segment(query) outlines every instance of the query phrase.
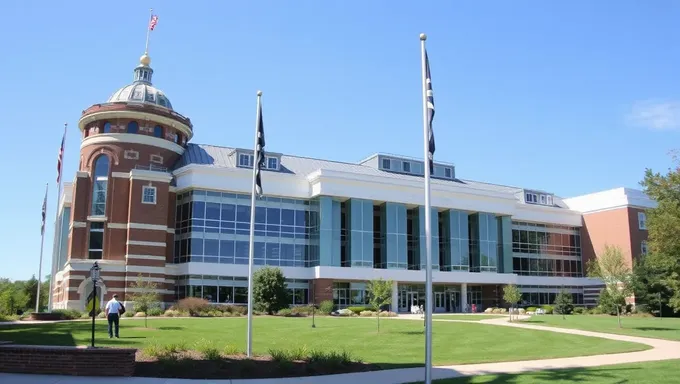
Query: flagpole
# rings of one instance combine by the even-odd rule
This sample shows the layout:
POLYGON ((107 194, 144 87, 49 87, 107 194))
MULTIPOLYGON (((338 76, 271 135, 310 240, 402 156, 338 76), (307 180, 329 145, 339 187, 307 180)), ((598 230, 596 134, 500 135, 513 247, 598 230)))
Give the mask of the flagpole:
POLYGON ((40 296, 42 277, 41 279, 42 273, 43 251, 44 246, 45 228, 45 219, 47 207, 47 199, 49 183, 46 183, 46 188, 44 200, 43 204, 44 208, 42 221, 41 234, 41 241, 39 263, 39 268, 37 290, 36 297, 35 312, 38 313, 39 311, 40 296))
POLYGON ((429 149, 429 130, 428 117, 427 94, 426 65, 426 53, 425 48, 426 34, 420 34, 421 47, 422 91, 423 103, 424 171, 425 214, 426 269, 426 288, 425 325, 425 384, 431 384, 432 380, 431 374, 432 362, 432 271, 431 248, 431 217, 430 184, 429 149))
POLYGON ((60 147, 61 155, 61 160, 59 165, 58 176, 57 200, 55 208, 55 220, 53 246, 53 253, 50 280, 50 289, 48 299, 48 311, 51 312, 53 308, 53 293, 56 271, 61 248, 61 235, 62 229, 59 220, 60 202, 63 180, 63 171, 65 155, 66 141, 66 136, 68 123, 64 123, 63 144, 63 151, 60 147))
POLYGON ((249 248, 248 281, 248 299, 247 342, 247 356, 252 357, 252 331, 253 301, 252 297, 253 287, 253 272, 254 250, 254 232, 256 201, 256 183, 258 152, 258 133, 261 109, 260 107, 261 101, 262 91, 257 91, 257 109, 256 118, 255 137, 252 168, 253 167, 251 199, 250 225, 249 248))
POLYGON ((154 9, 150 8, 150 15, 149 24, 147 24, 147 30, 145 48, 145 54, 148 54, 148 49, 150 34, 151 29, 150 26, 151 21, 153 17, 153 10, 154 9))

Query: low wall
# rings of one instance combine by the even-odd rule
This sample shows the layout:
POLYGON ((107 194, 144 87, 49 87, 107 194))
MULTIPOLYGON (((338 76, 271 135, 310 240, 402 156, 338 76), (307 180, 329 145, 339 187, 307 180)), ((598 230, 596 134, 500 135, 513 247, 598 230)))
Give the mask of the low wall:
POLYGON ((0 344, 0 372, 15 373, 50 374, 81 376, 132 376, 135 368, 135 357, 136 349, 101 348, 28 345, 0 344))
POLYGON ((47 312, 41 313, 34 313, 30 313, 30 314, 28 318, 29 320, 38 321, 55 321, 62 320, 63 318, 62 314, 58 313, 47 312))

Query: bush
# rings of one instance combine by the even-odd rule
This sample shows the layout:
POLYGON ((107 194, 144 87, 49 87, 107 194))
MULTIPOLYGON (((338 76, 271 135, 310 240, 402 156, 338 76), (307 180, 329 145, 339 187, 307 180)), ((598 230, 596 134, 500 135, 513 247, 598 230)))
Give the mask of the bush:
POLYGON ((102 319, 107 318, 106 313, 104 312, 100 312, 98 316, 97 314, 97 317, 102 319))
POLYGON ((9 322, 10 321, 18 321, 20 317, 18 316, 20 315, 4 315, 0 314, 0 321, 4 322, 5 321, 9 322))
POLYGON ((350 317, 348 316, 353 316, 356 314, 347 308, 337 311, 340 316, 345 316, 350 317))
POLYGON ((634 307, 636 313, 647 314, 653 313, 652 312, 649 305, 643 304, 639 304, 634 307))
POLYGON ((260 311, 265 312, 270 315, 274 314, 280 310, 288 307, 289 295, 286 285, 285 278, 281 269, 277 267, 264 267, 257 270, 253 275, 253 286, 252 297, 256 308, 260 311))
POLYGON ((549 305, 544 305, 540 307, 545 311, 545 314, 553 314, 554 308, 553 306, 549 305))
POLYGON ((290 317, 295 316, 299 316, 299 314, 293 314, 292 310, 289 308, 285 308, 280 310, 276 313, 276 316, 290 317))
POLYGON ((135 315, 135 313, 130 311, 126 311, 123 315, 123 317, 134 317, 135 315))
POLYGON ((200 352, 204 359, 209 360, 217 360, 221 359, 221 354, 219 350, 215 346, 214 341, 206 339, 201 339, 195 343, 195 349, 200 352))
POLYGON ((150 316, 155 317, 163 315, 163 311, 160 307, 149 308, 147 315, 150 316))
POLYGON ((484 312, 485 313, 493 313, 493 311, 497 308, 491 307, 487 308, 486 308, 484 312))
POLYGON ((361 311, 359 314, 359 316, 364 317, 371 317, 376 315, 376 313, 375 312, 366 310, 367 311, 361 311))
POLYGON ((398 315, 394 312, 387 311, 383 311, 377 314, 379 315, 377 316, 382 317, 395 317, 398 315))
POLYGON ((59 314, 61 319, 64 320, 70 320, 77 319, 81 318, 83 313, 81 311, 70 309, 56 309, 58 310, 53 310, 52 313, 54 313, 59 314))
POLYGON ((326 300, 321 302, 319 308, 319 312, 323 314, 330 314, 332 313, 334 309, 334 305, 333 301, 329 300, 326 300))
POLYGON ((587 312, 586 308, 582 307, 574 307, 573 312, 573 314, 578 315, 582 315, 587 313, 587 312))
POLYGON ((192 298, 186 298, 179 301, 175 308, 181 312, 185 312, 192 316, 199 316, 201 312, 207 310, 210 306, 209 302, 205 299, 190 297, 192 298))
POLYGON ((311 305, 307 305, 305 306, 296 306, 292 308, 291 309, 291 310, 293 314, 306 315, 312 315, 313 312, 319 312, 311 305))
POLYGON ((134 317, 146 317, 146 313, 144 312, 136 312, 134 315, 134 317))
POLYGON ((537 307, 536 307, 531 306, 526 308, 526 312, 531 312, 535 313, 537 309, 537 307))
POLYGON ((180 312, 176 310, 172 309, 167 309, 163 315, 165 317, 178 317, 180 316, 180 312))
POLYGON ((355 314, 358 315, 362 312, 367 311, 373 311, 376 309, 375 308, 368 306, 353 306, 346 308, 351 311, 355 314))
POLYGON ((597 306, 597 307, 592 308, 589 310, 588 311, 589 314, 597 315, 602 314, 604 313, 601 307, 597 306))

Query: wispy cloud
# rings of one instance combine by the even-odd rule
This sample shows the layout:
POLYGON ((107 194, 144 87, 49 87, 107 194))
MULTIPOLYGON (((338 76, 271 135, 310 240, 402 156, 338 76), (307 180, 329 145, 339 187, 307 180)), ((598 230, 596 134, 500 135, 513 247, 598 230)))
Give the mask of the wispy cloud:
POLYGON ((665 131, 676 130, 680 130, 680 101, 659 101, 649 100, 635 103, 632 107, 631 111, 627 117, 629 124, 646 128, 652 130, 665 131))

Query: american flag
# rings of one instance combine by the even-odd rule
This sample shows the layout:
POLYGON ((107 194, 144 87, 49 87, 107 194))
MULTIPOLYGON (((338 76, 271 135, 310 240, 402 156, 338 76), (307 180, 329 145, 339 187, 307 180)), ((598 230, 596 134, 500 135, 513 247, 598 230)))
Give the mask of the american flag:
POLYGON ((262 197, 263 193, 261 182, 261 170, 265 165, 265 140, 263 123, 262 110, 261 104, 259 104, 258 116, 257 129, 257 139, 256 154, 257 158, 255 159, 256 173, 256 178, 255 182, 256 192, 258 197, 262 197))
POLYGON ((57 184, 59 184, 61 180, 61 176, 63 165, 63 161, 64 149, 66 133, 66 127, 65 125, 64 133, 62 139, 61 144, 58 155, 57 173, 57 184))
POLYGON ((158 16, 156 15, 152 15, 152 16, 149 23, 149 30, 153 31, 155 27, 157 24, 158 20, 158 16))
POLYGON ((425 50, 426 72, 427 98, 428 122, 428 130, 429 140, 428 157, 430 172, 432 174, 434 170, 433 163, 433 157, 435 150, 435 142, 432 125, 433 120, 435 113, 433 94, 430 71, 429 60, 427 53, 425 50))
POLYGON ((44 235, 46 218, 46 212, 47 206, 46 208, 47 202, 47 187, 46 190, 45 195, 42 207, 42 220, 41 231, 41 235, 44 235))

